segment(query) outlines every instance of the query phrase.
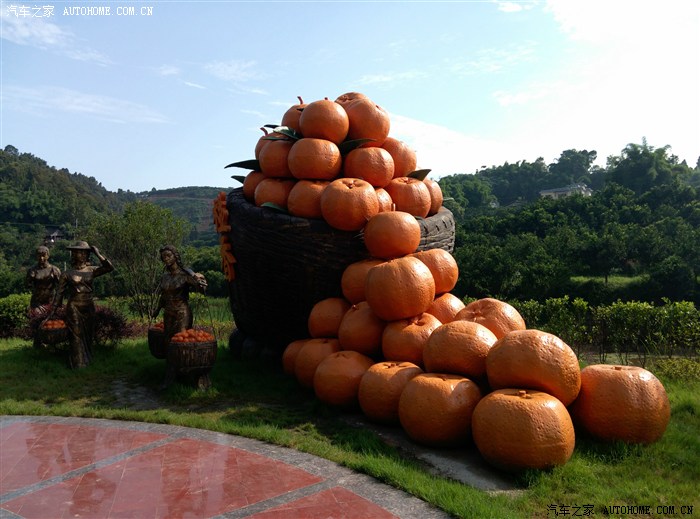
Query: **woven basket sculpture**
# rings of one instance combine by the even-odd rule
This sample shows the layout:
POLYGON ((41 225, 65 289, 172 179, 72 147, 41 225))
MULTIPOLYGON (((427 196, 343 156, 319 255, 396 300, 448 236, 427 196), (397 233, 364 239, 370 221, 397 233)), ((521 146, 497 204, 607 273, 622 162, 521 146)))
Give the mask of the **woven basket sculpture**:
MULTIPOLYGON (((237 328, 245 334, 280 352, 293 340, 308 337, 307 319, 313 305, 324 298, 342 296, 341 277, 347 265, 369 257, 360 233, 340 231, 329 226, 325 221, 295 217, 269 208, 257 207, 244 199, 242 188, 231 190, 227 197, 227 206, 231 230, 228 234, 235 259, 235 279, 229 283, 231 308, 237 328)), ((455 222, 451 212, 443 207, 436 215, 420 220, 422 235, 419 251, 440 247, 452 253, 455 237, 455 222)))
POLYGON ((154 357, 158 359, 163 359, 167 358, 167 345, 165 342, 164 332, 162 328, 150 327, 147 333, 149 350, 154 357))

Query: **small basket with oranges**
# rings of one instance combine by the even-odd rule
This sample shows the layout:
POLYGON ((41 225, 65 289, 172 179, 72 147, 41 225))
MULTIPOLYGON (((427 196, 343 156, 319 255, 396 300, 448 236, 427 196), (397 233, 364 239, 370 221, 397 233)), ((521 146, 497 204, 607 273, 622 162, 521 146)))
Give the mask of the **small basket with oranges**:
POLYGON ((174 366, 178 372, 189 374, 206 374, 211 370, 215 362, 217 354, 217 342, 213 334, 203 329, 196 328, 192 328, 176 333, 171 339, 167 354, 168 362, 174 366))
POLYGON ((57 345, 68 341, 68 329, 64 320, 52 318, 53 319, 48 319, 41 324, 38 331, 40 336, 41 342, 51 345, 57 345))
POLYGON ((148 344, 151 354, 158 359, 163 359, 167 358, 167 346, 164 339, 164 322, 158 322, 149 327, 148 332, 148 344))

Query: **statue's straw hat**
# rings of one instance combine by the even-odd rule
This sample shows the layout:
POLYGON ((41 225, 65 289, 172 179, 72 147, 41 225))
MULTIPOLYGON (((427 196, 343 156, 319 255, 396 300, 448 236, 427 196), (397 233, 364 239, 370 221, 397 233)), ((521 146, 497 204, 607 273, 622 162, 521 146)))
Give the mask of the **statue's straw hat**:
POLYGON ((92 250, 88 243, 85 241, 78 241, 73 244, 66 247, 69 250, 83 250, 90 251, 92 250))

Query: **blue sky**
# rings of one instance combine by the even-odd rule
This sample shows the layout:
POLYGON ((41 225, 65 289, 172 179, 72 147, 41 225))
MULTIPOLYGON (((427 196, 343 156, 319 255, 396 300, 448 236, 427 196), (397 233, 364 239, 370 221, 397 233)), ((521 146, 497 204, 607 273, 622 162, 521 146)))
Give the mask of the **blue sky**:
POLYGON ((225 187, 240 185, 229 176, 247 172, 223 168, 231 162, 250 159, 262 125, 276 123, 299 95, 307 102, 352 91, 365 93, 392 115, 391 135, 408 143, 417 151, 419 167, 431 169, 433 178, 521 160, 554 162, 565 149, 597 150, 601 166, 608 155, 617 155, 629 143, 641 143, 644 137, 653 147, 672 146, 670 151, 693 167, 700 155, 700 2, 692 0, 578 0, 430 2, 160 1, 71 1, 11 2, 2 0, 0 146, 12 145, 46 160, 49 165, 94 177, 108 189, 137 191, 195 185, 225 187), (72 7, 110 7, 111 16, 65 14, 72 7), (133 7, 134 15, 124 15, 125 7, 133 7))

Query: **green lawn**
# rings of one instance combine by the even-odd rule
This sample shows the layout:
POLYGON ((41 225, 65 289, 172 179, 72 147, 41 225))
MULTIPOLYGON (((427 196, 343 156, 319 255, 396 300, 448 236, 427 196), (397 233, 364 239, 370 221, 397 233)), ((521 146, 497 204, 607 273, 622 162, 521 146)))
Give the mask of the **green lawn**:
MULTIPOLYGON (((697 362, 659 365, 657 373, 667 388, 672 406, 672 419, 663 439, 648 447, 602 444, 580 436, 573 457, 565 466, 547 471, 529 471, 516 477, 521 493, 493 495, 428 473, 422 464, 399 453, 368 429, 349 426, 340 411, 326 406, 277 367, 260 360, 236 360, 221 341, 218 362, 212 372, 213 389, 204 392, 176 384, 162 395, 156 391, 164 372, 164 361, 151 357, 145 339, 125 340, 115 350, 99 349, 91 366, 83 371, 69 371, 60 356, 33 349, 27 340, 0 340, 0 414, 50 415, 96 417, 182 425, 250 437, 318 455, 371 475, 384 482, 407 491, 459 517, 500 518, 554 517, 558 515, 581 516, 592 506, 593 516, 605 516, 603 506, 649 505, 657 518, 657 506, 675 506, 673 516, 681 517, 683 506, 694 506, 694 513, 700 513, 698 485, 700 478, 700 378, 697 362), (115 392, 116 385, 127 388, 126 395, 115 392)), ((611 517, 629 516, 611 512, 611 517)))

